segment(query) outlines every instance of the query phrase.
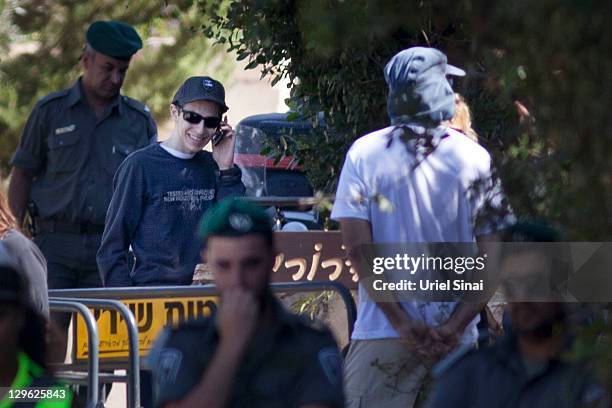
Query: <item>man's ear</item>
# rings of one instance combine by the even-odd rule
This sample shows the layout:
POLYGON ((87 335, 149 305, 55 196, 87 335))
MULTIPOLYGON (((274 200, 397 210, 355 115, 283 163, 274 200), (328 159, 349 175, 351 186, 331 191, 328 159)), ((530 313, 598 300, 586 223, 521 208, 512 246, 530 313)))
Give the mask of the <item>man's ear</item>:
POLYGON ((89 67, 89 56, 87 52, 84 52, 81 57, 79 61, 80 68, 84 71, 87 71, 89 67))
POLYGON ((179 111, 178 107, 174 104, 171 104, 170 107, 170 115, 172 119, 176 121, 178 119, 179 111))
POLYGON ((95 53, 94 51, 89 49, 85 49, 82 55, 80 60, 81 68, 85 70, 88 70, 91 66, 92 62, 93 62, 95 57, 95 53))

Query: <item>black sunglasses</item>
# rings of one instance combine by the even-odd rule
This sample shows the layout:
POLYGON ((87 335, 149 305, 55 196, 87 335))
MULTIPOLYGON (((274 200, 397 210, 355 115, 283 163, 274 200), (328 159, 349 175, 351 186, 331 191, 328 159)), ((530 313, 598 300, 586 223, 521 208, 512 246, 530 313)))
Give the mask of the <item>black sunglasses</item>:
POLYGON ((183 119, 188 122, 195 125, 199 124, 203 119, 205 128, 216 128, 220 125, 221 121, 220 117, 213 116, 209 117, 204 117, 197 113, 192 111, 186 110, 179 106, 179 108, 182 112, 183 119))

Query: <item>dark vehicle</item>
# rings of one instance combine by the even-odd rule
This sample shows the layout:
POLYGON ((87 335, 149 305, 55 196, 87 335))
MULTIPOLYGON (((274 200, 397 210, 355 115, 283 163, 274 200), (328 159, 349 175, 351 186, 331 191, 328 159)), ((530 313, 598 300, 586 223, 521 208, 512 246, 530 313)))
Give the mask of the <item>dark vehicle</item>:
POLYGON ((289 198, 313 197, 314 191, 302 169, 291 156, 287 156, 275 163, 275 158, 261 154, 265 148, 272 146, 281 146, 286 142, 289 146, 292 141, 299 138, 308 137, 313 130, 312 124, 305 120, 289 120, 289 113, 270 113, 246 117, 236 125, 235 130, 237 137, 236 145, 235 162, 243 170, 243 181, 247 190, 246 195, 258 199, 263 203, 270 205, 276 201, 274 213, 277 229, 297 231, 311 229, 321 229, 318 213, 314 208, 297 208, 286 203, 289 198))

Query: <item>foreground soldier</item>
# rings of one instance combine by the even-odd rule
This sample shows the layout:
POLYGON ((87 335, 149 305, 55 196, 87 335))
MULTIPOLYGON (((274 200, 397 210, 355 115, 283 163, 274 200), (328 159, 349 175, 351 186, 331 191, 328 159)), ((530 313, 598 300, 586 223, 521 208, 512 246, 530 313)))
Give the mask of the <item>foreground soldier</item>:
POLYGON ((209 318, 187 323, 176 329, 167 329, 161 336, 151 356, 156 386, 156 405, 170 407, 204 406, 209 407, 343 407, 341 371, 341 360, 335 343, 329 333, 311 328, 300 318, 287 312, 273 296, 269 286, 270 277, 275 257, 275 251, 270 220, 262 210, 245 201, 227 199, 209 211, 203 222, 200 233, 206 241, 205 255, 220 293, 221 301, 217 313, 209 318))
POLYGON ((563 353, 569 351, 572 345, 568 304, 556 302, 515 302, 508 305, 512 328, 509 333, 492 347, 469 353, 441 376, 433 392, 429 407, 434 408, 480 408, 511 407, 518 408, 539 407, 543 408, 604 407, 604 391, 592 381, 585 366, 565 357, 563 353))
MULTIPOLYGON (((539 246, 524 245, 515 249, 510 257, 501 264, 502 289, 510 301, 507 306, 509 320, 506 334, 493 345, 469 352, 454 362, 450 362, 437 380, 427 408, 443 408, 451 406, 455 408, 491 408, 500 407, 529 408, 610 407, 609 396, 596 380, 595 374, 587 359, 572 357, 579 323, 585 317, 579 303, 549 301, 535 302, 515 301, 515 299, 533 299, 552 300, 543 292, 539 292, 541 285, 533 284, 531 276, 550 278, 547 268, 539 269, 537 265, 547 265, 550 261, 539 246), (504 282, 507 277, 515 277, 504 282)), ((528 221, 515 224, 507 231, 510 241, 526 243, 559 242, 559 233, 545 223, 528 221)))

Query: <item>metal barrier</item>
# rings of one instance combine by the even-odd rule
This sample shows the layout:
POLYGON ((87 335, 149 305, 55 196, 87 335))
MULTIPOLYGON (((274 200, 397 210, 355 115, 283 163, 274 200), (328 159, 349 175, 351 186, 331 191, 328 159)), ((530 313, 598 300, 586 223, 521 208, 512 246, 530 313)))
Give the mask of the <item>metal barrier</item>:
POLYGON ((91 408, 95 407, 98 401, 98 388, 99 382, 98 371, 99 357, 98 353, 99 341, 96 322, 92 314, 88 308, 79 301, 49 299, 50 310, 54 312, 67 312, 71 313, 76 312, 82 316, 86 324, 88 335, 88 344, 89 350, 88 359, 87 398, 86 407, 91 408))
MULTIPOLYGON (((140 300, 166 298, 194 298, 219 295, 214 284, 197 286, 141 287, 113 288, 63 289, 57 289, 49 290, 50 304, 57 304, 60 298, 67 303, 79 305, 86 309, 84 305, 117 310, 127 323, 129 338, 128 395, 128 403, 130 408, 139 408, 140 397, 139 376, 139 355, 138 326, 135 317, 128 308, 117 300, 140 300)), ((347 326, 349 337, 352 332, 356 316, 356 308, 355 303, 349 290, 340 283, 327 281, 315 281, 311 282, 272 283, 271 287, 274 292, 291 293, 309 292, 323 290, 329 290, 337 292, 345 305, 347 321, 347 326)), ((98 335, 96 331, 95 346, 90 345, 91 352, 87 356, 90 361, 95 349, 96 361, 96 385, 94 389, 90 384, 90 390, 95 389, 97 399, 97 385, 99 381, 97 370, 99 366, 104 368, 113 369, 125 368, 125 357, 113 361, 107 360, 101 361, 98 366, 98 335)), ((101 374, 106 382, 123 382, 124 376, 101 374)), ((73 364, 61 366, 66 369, 82 370, 84 363, 73 360, 73 364)), ((87 321, 88 329, 93 317, 89 312, 87 321)), ((77 382, 78 378, 65 377, 66 381, 77 382)), ((76 358, 76 343, 73 343, 73 357, 76 358)), ((93 342, 92 337, 88 335, 89 343, 93 342)), ((97 322, 93 321, 94 329, 97 322)), ((90 374, 92 365, 90 364, 90 374)))
MULTIPOLYGON (((140 369, 138 332, 134 316, 128 308, 124 304, 117 300, 101 299, 79 298, 61 298, 66 301, 77 302, 89 307, 111 310, 116 310, 123 318, 127 327, 129 342, 128 350, 129 354, 129 367, 127 371, 127 393, 128 407, 133 408, 140 408, 140 377, 139 373, 140 369)), ((116 378, 121 376, 112 376, 116 378)))
MULTIPOLYGON (((96 288, 74 289, 55 289, 49 290, 49 297, 64 298, 131 299, 141 299, 165 297, 182 297, 213 296, 218 294, 214 284, 206 284, 208 285, 190 286, 129 287, 117 288, 96 288)), ((346 308, 347 326, 349 337, 353 330, 357 312, 355 303, 349 290, 341 284, 331 281, 314 281, 310 282, 270 283, 271 288, 275 292, 289 293, 310 292, 317 290, 332 290, 339 294, 346 308)))

